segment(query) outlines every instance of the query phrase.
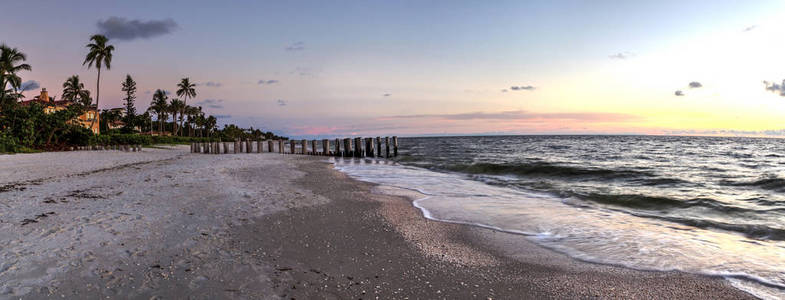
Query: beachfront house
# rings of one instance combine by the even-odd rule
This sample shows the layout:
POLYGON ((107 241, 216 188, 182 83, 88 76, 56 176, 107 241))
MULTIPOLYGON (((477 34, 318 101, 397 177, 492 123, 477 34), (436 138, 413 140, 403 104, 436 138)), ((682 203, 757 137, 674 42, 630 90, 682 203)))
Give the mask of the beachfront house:
MULTIPOLYGON (((21 105, 29 105, 33 103, 38 103, 44 107, 44 111, 46 114, 65 109, 69 106, 75 104, 75 101, 65 100, 60 100, 58 101, 48 95, 46 88, 42 88, 40 95, 34 97, 33 99, 20 102, 21 105)), ((85 112, 74 120, 72 122, 90 130, 95 134, 100 134, 99 125, 99 115, 96 106, 92 105, 86 108, 85 112), (92 122, 94 118, 96 122, 92 122)))

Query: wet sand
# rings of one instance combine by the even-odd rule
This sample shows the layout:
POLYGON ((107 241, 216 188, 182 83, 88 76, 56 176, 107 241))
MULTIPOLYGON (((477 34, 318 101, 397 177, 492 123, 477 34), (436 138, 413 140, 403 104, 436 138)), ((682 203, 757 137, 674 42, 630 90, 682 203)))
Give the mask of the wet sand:
POLYGON ((404 193, 350 179, 318 158, 269 154, 210 155, 188 153, 187 145, 176 150, 148 149, 141 153, 83 152, 59 153, 80 166, 71 171, 67 165, 46 163, 40 158, 58 157, 48 153, 0 157, 0 174, 11 174, 0 181, 0 241, 4 245, 0 250, 0 299, 35 298, 115 298, 210 299, 233 298, 355 299, 572 298, 682 298, 737 299, 752 298, 722 279, 674 272, 647 272, 581 262, 537 246, 518 236, 475 227, 425 220, 407 197, 390 195, 404 193))

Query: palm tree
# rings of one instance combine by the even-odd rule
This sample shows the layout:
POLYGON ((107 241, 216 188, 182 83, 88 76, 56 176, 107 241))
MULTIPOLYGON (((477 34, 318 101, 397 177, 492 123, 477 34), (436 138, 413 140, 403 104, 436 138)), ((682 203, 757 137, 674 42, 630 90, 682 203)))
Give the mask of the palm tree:
MULTIPOLYGON (((176 92, 177 96, 183 97, 184 101, 183 102, 183 110, 186 104, 189 97, 192 98, 196 96, 195 85, 194 83, 191 83, 188 77, 181 79, 181 82, 177 84, 178 89, 176 92)), ((180 125, 182 127, 182 117, 180 125)), ((182 110, 181 112, 182 116, 182 110)))
POLYGON ((203 137, 203 133, 205 124, 206 123, 206 119, 203 112, 201 112, 201 107, 199 107, 200 111, 200 113, 196 116, 195 121, 195 122, 199 129, 199 136, 202 137, 203 137))
MULTIPOLYGON (((96 93, 96 109, 98 108, 100 95, 100 81, 101 67, 104 66, 107 70, 111 69, 112 53, 114 50, 114 45, 107 45, 108 39, 103 35, 96 34, 89 39, 93 42, 85 46, 89 49, 89 51, 83 63, 88 65, 88 69, 94 65, 98 71, 96 93)), ((91 129, 95 121, 93 120, 90 125, 91 129)))
POLYGON ((206 120, 205 122, 205 126, 208 133, 208 137, 212 135, 211 134, 212 130, 216 127, 217 123, 217 119, 214 116, 210 115, 206 120))
POLYGON ((82 103, 83 105, 88 106, 91 104, 90 93, 89 91, 84 89, 84 84, 80 80, 79 75, 73 75, 66 80, 62 85, 63 91, 62 98, 69 101, 82 103))
POLYGON ((177 122, 178 112, 179 114, 180 122, 182 125, 183 115, 185 105, 183 101, 179 99, 175 98, 173 98, 170 103, 169 106, 169 110, 172 114, 173 118, 174 133, 172 134, 177 135, 179 128, 177 122))
POLYGON ((201 108, 186 105, 185 112, 186 116, 188 117, 187 122, 189 126, 189 136, 193 136, 194 134, 195 116, 201 113, 201 108))
POLYGON ((155 91, 155 92, 149 109, 156 113, 158 117, 159 123, 159 134, 163 133, 163 123, 167 116, 168 107, 167 98, 168 98, 165 91, 159 89, 155 91))
POLYGON ((31 66, 28 64, 20 63, 26 60, 26 55, 18 50, 17 48, 11 48, 4 44, 0 44, 0 104, 4 105, 12 100, 15 102, 19 95, 18 96, 17 92, 23 82, 17 73, 21 71, 31 71, 31 66))

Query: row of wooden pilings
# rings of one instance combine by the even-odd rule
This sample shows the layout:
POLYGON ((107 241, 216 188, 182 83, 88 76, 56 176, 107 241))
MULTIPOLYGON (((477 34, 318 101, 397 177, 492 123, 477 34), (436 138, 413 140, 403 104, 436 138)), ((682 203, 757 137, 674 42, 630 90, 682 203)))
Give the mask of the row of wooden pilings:
POLYGON ((329 139, 315 140, 263 140, 253 141, 249 139, 244 141, 238 140, 231 142, 209 142, 191 143, 191 153, 219 154, 240 153, 270 153, 349 157, 393 157, 398 155, 398 136, 388 137, 363 138, 359 137, 353 138, 335 139, 333 144, 329 139))
POLYGON ((128 152, 142 152, 142 146, 137 144, 132 145, 100 145, 80 146, 76 146, 70 147, 70 151, 84 151, 91 150, 95 151, 104 150, 112 150, 128 152))

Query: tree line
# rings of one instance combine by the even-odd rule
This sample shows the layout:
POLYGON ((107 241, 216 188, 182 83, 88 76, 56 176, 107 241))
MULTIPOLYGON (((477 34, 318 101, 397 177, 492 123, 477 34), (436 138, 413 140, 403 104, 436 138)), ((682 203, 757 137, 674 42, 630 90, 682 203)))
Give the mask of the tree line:
MULTIPOLYGON (((61 99, 73 103, 62 110, 46 113, 46 105, 35 102, 25 105, 19 105, 29 87, 24 85, 21 74, 26 71, 31 71, 32 67, 26 63, 27 56, 18 49, 0 43, 0 152, 11 152, 64 149, 69 146, 90 144, 111 138, 99 139, 89 130, 72 121, 89 109, 98 107, 100 96, 101 69, 110 70, 115 47, 109 44, 109 39, 102 35, 92 35, 86 47, 88 51, 82 64, 97 70, 95 101, 77 74, 67 78, 62 85, 61 99)), ((202 107, 188 105, 188 99, 193 100, 197 96, 196 85, 188 77, 182 78, 176 86, 175 97, 170 98, 168 92, 160 88, 154 92, 148 109, 139 115, 136 109, 137 90, 135 81, 129 73, 120 85, 123 96, 123 113, 116 110, 104 110, 100 112, 99 128, 102 134, 123 134, 127 139, 129 134, 182 137, 175 141, 186 142, 188 138, 204 138, 230 140, 251 138, 256 139, 286 139, 268 131, 264 132, 253 127, 246 129, 227 123, 221 130, 217 126, 217 118, 202 111, 202 107), (122 128, 110 129, 118 120, 123 122, 122 128)), ((93 127, 96 118, 91 118, 89 127, 93 127)))

